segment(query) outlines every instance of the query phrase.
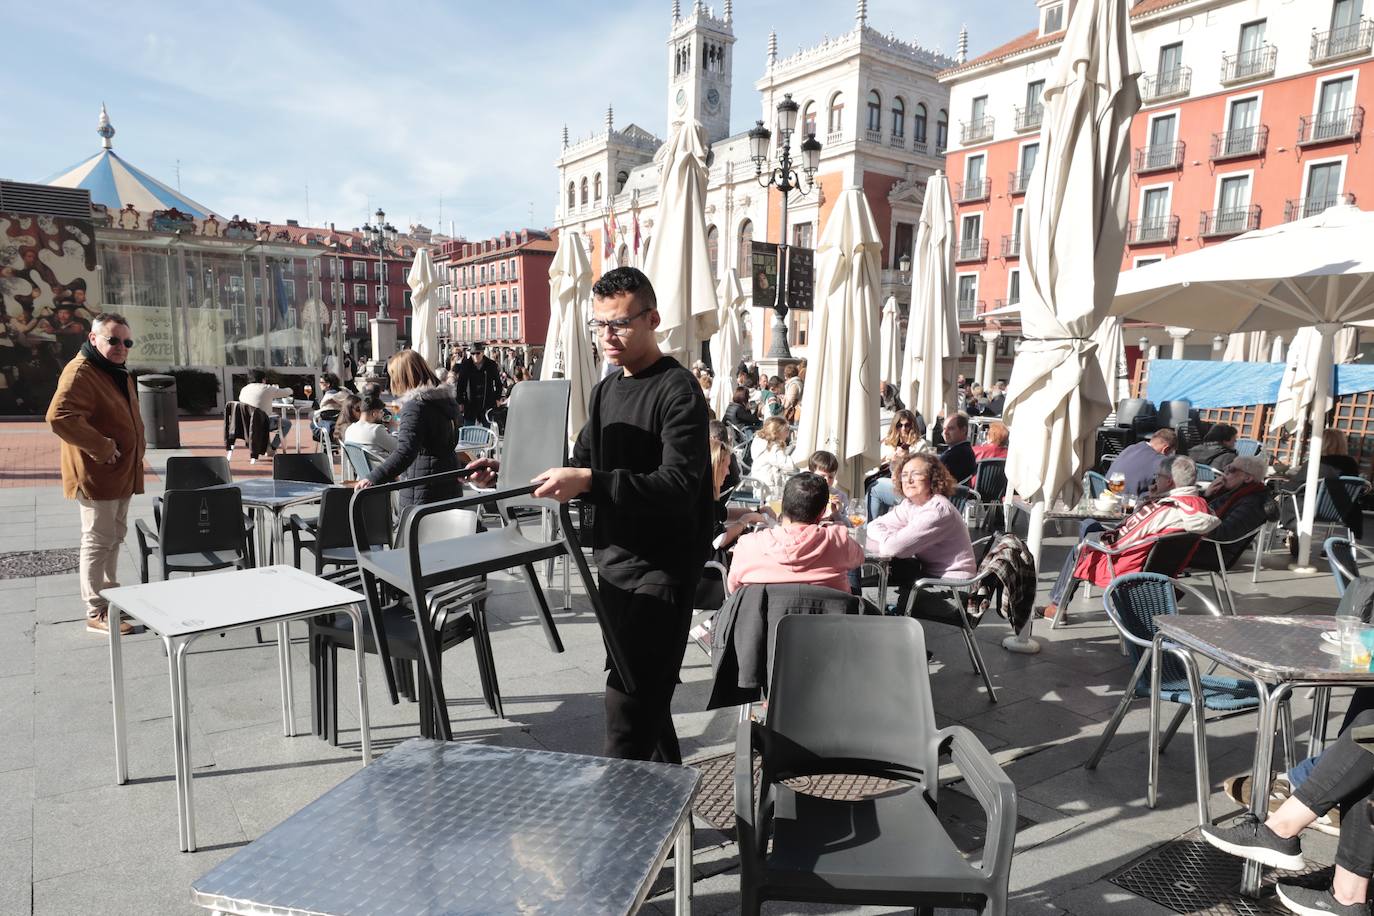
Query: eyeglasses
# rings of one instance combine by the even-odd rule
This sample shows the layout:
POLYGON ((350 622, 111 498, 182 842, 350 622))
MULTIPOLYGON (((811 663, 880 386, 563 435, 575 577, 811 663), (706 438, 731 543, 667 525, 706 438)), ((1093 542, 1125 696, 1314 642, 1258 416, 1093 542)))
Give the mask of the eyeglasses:
POLYGON ((633 315, 623 318, 604 320, 594 318, 587 320, 587 329, 593 333, 599 333, 604 329, 609 328, 613 333, 618 334, 629 329, 634 321, 653 310, 648 307, 633 315))
POLYGON ((900 481, 905 482, 928 479, 929 475, 926 473, 921 473, 914 472, 901 474, 900 481))
POLYGON ((103 336, 100 337, 110 346, 117 346, 121 345, 126 348, 133 348, 135 344, 134 339, 103 336))

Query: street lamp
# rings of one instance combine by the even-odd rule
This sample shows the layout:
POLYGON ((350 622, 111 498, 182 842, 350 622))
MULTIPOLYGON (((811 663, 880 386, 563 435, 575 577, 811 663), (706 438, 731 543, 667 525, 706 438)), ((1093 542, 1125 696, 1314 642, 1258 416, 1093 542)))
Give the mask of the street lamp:
POLYGON ((786 320, 789 307, 787 288, 787 219, 789 194, 795 190, 804 197, 813 187, 822 147, 812 133, 799 145, 805 187, 795 168, 791 153, 791 140, 797 125, 799 106, 789 92, 777 106, 778 124, 778 164, 764 176, 771 134, 760 119, 748 133, 752 158, 756 167, 756 179, 762 188, 776 187, 782 194, 780 243, 778 247, 778 282, 774 308, 775 320, 772 329, 772 345, 766 358, 791 359, 786 320))
POLYGON ((385 221, 385 212, 379 207, 374 216, 376 221, 375 225, 364 224, 361 231, 370 246, 374 248, 378 256, 380 289, 378 303, 378 318, 385 319, 389 318, 388 309, 385 258, 388 246, 396 241, 397 233, 395 227, 385 221))

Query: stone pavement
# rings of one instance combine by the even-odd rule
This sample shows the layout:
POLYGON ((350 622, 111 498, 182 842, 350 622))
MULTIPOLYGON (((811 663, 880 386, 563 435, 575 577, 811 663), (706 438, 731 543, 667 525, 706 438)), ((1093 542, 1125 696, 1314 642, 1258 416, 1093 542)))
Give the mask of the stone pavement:
MULTIPOLYGON (((282 737, 274 645, 256 645, 251 631, 200 640, 189 655, 199 853, 177 852, 166 663, 156 638, 136 635, 125 644, 131 782, 114 786, 107 643, 85 631, 75 575, 67 575, 0 581, 0 750, 0 914, 191 913, 190 881, 358 769, 355 707, 346 699, 340 711, 345 746, 335 749, 309 736, 307 651, 299 624, 294 643, 298 738, 282 737)), ((1018 834, 1012 879, 1013 913, 1150 914, 1169 912, 1105 881, 1114 871, 1191 828, 1194 814, 1191 744, 1183 735, 1165 756, 1158 808, 1145 807, 1144 705, 1134 707, 1097 772, 1082 770, 1130 671, 1098 603, 1078 601, 1072 624, 1056 632, 1036 624, 1046 649, 1038 656, 1009 655, 997 645, 1009 630, 1001 620, 989 620, 977 631, 1002 700, 990 705, 956 632, 936 625, 926 628, 936 657, 931 676, 939 724, 963 723, 987 743, 1016 784, 1025 827, 1018 834)), ((445 681, 458 740, 596 754, 601 746, 602 644, 586 602, 575 593, 572 611, 556 613, 566 652, 551 655, 520 582, 499 575, 493 579, 492 634, 507 718, 492 718, 481 702, 471 647, 461 644, 446 656, 445 681)), ((0 551, 75 546, 78 533, 76 511, 55 486, 0 489, 0 551)), ((733 747, 735 711, 703 712, 711 672, 705 655, 690 645, 674 708, 687 759, 722 753, 733 747)), ((1247 567, 1240 600, 1241 613, 1329 614, 1336 603, 1330 578, 1269 569, 1250 587, 1247 567)), ((733 912, 739 907, 734 847, 714 830, 698 830, 696 913, 733 912)), ((1208 723, 1212 781, 1248 768, 1253 745, 1253 715, 1208 723)), ((368 669, 375 745, 384 748, 418 733, 414 704, 388 705, 379 665, 368 669)), ((1309 833, 1308 852, 1329 862, 1335 841, 1309 833)), ((671 913, 671 884, 662 885, 647 909, 671 913)), ((1049 539, 1046 569, 1056 569, 1068 539, 1049 539)), ((122 566, 125 582, 136 580, 132 532, 122 566)), ((1299 696, 1294 709, 1300 735, 1307 727, 1309 700, 1299 696)), ((772 904, 768 912, 852 910, 772 904)), ((134 516, 149 517, 151 492, 136 500, 134 516)), ((1213 795, 1214 817, 1232 807, 1219 792, 1213 795)), ((149 457, 155 471, 167 453, 149 457)))

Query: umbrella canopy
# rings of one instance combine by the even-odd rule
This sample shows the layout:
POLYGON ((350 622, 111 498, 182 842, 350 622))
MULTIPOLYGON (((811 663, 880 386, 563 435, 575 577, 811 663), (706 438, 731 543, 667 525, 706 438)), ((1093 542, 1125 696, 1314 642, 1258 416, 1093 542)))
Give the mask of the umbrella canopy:
POLYGON ((878 348, 881 243, 874 217, 860 188, 843 190, 831 213, 817 250, 818 265, 809 346, 811 354, 794 455, 801 462, 817 449, 832 451, 841 460, 840 479, 877 462, 879 445, 878 348))
POLYGON ((1129 396, 1129 389, 1122 323, 1120 319, 1110 318, 1101 323, 1093 335, 1100 370, 1106 383, 1112 409, 1115 410, 1118 403, 1129 396))
POLYGON ((707 177, 705 132, 695 120, 679 123, 662 153, 664 157, 655 217, 655 234, 643 268, 655 289, 661 320, 658 331, 661 349, 688 368, 701 357, 701 345, 717 331, 717 303, 706 237, 705 208, 707 177))
MULTIPOLYGON (((1261 330, 1279 331, 1310 326, 1321 335, 1312 369, 1312 395, 1300 395, 1311 404, 1326 404, 1335 357, 1336 337, 1343 325, 1374 317, 1374 248, 1368 243, 1374 228, 1374 214, 1340 205, 1304 219, 1241 235, 1224 243, 1123 274, 1111 313, 1124 317, 1148 315, 1151 321, 1222 333, 1261 330)), ((1299 526, 1299 567, 1307 567, 1317 500, 1308 499, 1299 526)), ((1316 409, 1312 415, 1309 455, 1319 459, 1326 412, 1316 409)), ((1319 477, 1317 460, 1308 460, 1307 492, 1315 493, 1319 477)), ((1292 346, 1301 359, 1312 347, 1292 346)))
MULTIPOLYGON (((1279 395, 1269 428, 1276 431, 1284 428, 1291 433, 1298 432, 1302 421, 1308 416, 1315 398, 1315 379, 1320 367, 1322 339, 1321 334, 1309 326, 1298 330, 1293 338, 1279 391, 1279 395)), ((1336 332, 1332 364, 1352 363, 1358 359, 1358 328, 1348 327, 1336 332)), ((1331 399, 1328 393, 1323 413, 1331 408, 1331 399)))
POLYGON ((719 329, 710 342, 711 361, 715 374, 710 396, 710 406, 717 418, 724 419, 726 409, 731 403, 735 386, 733 373, 744 353, 744 319, 741 313, 745 306, 745 295, 736 271, 732 268, 726 271, 721 280, 719 292, 719 329))
POLYGON ((959 338, 953 300, 951 271, 953 230, 952 217, 953 209, 946 176, 937 170, 927 182, 915 244, 915 284, 902 363, 899 396, 908 407, 916 411, 932 425, 940 415, 952 413, 955 406, 959 338))
POLYGON ((568 378, 571 383, 568 419, 568 438, 573 441, 587 421, 591 390, 598 379, 595 363, 594 347, 584 324, 590 311, 592 270, 582 238, 578 232, 562 231, 550 270, 550 316, 541 369, 541 380, 568 378))
POLYGON ((881 382, 897 385, 900 381, 902 348, 899 333, 899 309, 895 296, 889 296, 882 306, 880 329, 879 374, 881 382))
POLYGON ((411 303, 412 313, 411 347, 432 367, 437 367, 441 359, 438 336, 439 275, 434 266, 428 249, 423 247, 418 250, 407 276, 407 283, 412 291, 411 303))
POLYGON ((1035 504, 1031 529, 1032 553, 1038 557, 1044 505, 1063 494, 1073 499, 1091 462, 1095 431, 1112 407, 1094 335, 1113 300, 1123 251, 1130 186, 1130 124, 1140 105, 1137 78, 1141 72, 1129 24, 1126 0, 1079 0, 1045 87, 1042 147, 1026 197, 1023 294, 1020 306, 1024 341, 1014 364, 1004 415, 1010 418, 1011 437, 1007 468, 1010 487, 1035 504))

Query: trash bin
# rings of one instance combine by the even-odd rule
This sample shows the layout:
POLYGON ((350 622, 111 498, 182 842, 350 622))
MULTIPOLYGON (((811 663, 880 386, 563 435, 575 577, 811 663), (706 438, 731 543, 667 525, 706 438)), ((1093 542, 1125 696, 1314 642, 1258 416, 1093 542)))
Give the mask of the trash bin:
POLYGON ((138 377, 137 382, 139 405, 145 429, 145 442, 149 448, 168 449, 180 448, 180 444, 177 405, 176 380, 173 376, 160 374, 146 374, 138 377))

